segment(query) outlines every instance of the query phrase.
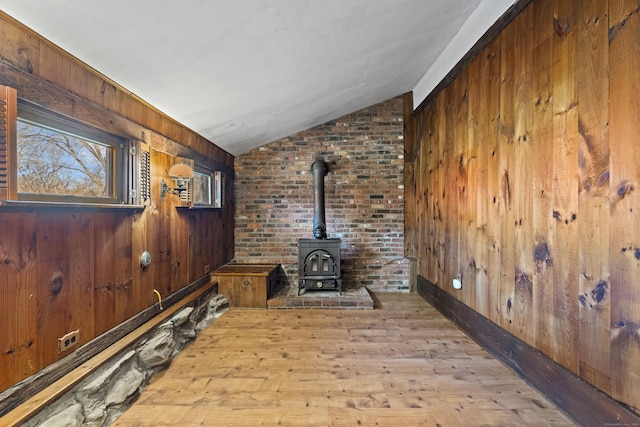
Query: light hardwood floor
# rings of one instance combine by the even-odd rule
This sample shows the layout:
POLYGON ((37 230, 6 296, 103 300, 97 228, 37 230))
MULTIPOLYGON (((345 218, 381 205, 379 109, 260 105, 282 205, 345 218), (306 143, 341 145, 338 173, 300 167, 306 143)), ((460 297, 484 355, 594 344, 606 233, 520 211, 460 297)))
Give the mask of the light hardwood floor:
POLYGON ((169 369, 157 375, 142 393, 136 403, 112 425, 118 426, 275 426, 279 425, 328 426, 563 426, 575 425, 541 395, 529 387, 501 363, 491 357, 416 294, 376 294, 376 310, 230 310, 199 335, 196 340, 174 359, 169 369))

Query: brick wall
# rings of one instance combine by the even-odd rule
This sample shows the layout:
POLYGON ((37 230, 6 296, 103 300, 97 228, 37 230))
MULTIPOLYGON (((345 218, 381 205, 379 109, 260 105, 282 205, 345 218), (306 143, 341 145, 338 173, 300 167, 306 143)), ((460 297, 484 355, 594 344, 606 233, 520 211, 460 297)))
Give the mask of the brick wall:
POLYGON ((343 286, 347 288, 365 286, 373 291, 408 291, 408 261, 403 256, 403 217, 404 213, 403 186, 403 118, 402 98, 398 97, 255 149, 235 159, 235 191, 236 195, 235 258, 237 262, 265 262, 282 264, 287 280, 297 286, 297 242, 299 238, 312 238, 313 212, 313 179, 309 168, 316 158, 322 159, 329 164, 329 172, 325 179, 326 220, 328 237, 342 239, 341 252, 343 286))

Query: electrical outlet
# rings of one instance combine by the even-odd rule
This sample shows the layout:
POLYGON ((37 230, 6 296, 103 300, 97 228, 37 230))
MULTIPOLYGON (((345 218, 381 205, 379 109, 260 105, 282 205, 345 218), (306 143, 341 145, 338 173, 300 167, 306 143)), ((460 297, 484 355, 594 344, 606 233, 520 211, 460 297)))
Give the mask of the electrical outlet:
POLYGON ((210 264, 207 264, 206 266, 205 264, 204 271, 205 276, 206 274, 210 274, 210 264))
POLYGON ((71 348, 76 346, 80 342, 79 335, 81 330, 77 329, 66 334, 58 339, 58 353, 61 353, 67 351, 71 348))

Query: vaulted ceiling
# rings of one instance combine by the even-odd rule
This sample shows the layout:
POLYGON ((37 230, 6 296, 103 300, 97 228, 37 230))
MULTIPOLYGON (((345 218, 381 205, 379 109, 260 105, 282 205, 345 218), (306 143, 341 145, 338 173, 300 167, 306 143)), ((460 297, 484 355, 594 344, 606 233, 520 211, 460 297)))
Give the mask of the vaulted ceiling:
POLYGON ((110 0, 102 2, 82 0, 0 0, 0 9, 34 30, 139 97, 236 156, 259 146, 412 90, 416 106, 495 20, 512 4, 515 0, 187 0, 110 0))

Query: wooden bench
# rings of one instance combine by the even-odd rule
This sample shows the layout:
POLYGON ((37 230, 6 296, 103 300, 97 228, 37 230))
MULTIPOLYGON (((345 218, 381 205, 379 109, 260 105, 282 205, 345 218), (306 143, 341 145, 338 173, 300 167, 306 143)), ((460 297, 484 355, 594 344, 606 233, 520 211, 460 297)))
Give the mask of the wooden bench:
POLYGON ((218 292, 228 298, 230 307, 251 308, 267 308, 267 299, 272 295, 276 288, 278 270, 281 264, 228 264, 219 268, 211 274, 211 279, 218 282, 218 292))

